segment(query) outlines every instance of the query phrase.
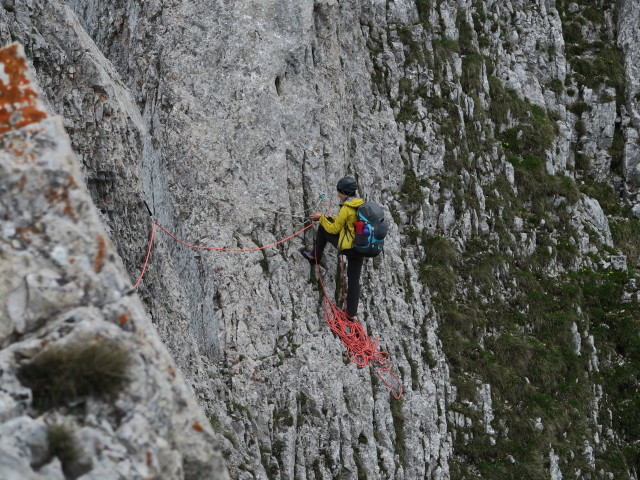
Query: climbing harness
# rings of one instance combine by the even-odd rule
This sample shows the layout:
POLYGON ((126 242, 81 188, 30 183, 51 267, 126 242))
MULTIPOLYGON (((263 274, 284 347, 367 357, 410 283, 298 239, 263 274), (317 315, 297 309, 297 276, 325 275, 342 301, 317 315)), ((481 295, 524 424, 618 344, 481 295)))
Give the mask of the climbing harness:
MULTIPOLYGON (((349 319, 344 308, 340 309, 329 299, 321 274, 319 264, 316 262, 316 270, 324 295, 323 302, 325 313, 325 320, 330 329, 340 338, 347 349, 346 353, 349 360, 359 368, 363 368, 377 362, 380 366, 375 370, 378 376, 396 399, 400 399, 403 393, 402 384, 397 375, 392 371, 393 365, 389 358, 388 352, 380 350, 378 337, 373 341, 367 334, 362 324, 355 320, 349 319), (392 381, 398 386, 396 390, 392 385, 392 381)), ((344 264, 341 258, 343 298, 346 298, 344 288, 345 283, 344 274, 344 264)), ((346 307, 346 301, 343 301, 343 307, 346 307)))

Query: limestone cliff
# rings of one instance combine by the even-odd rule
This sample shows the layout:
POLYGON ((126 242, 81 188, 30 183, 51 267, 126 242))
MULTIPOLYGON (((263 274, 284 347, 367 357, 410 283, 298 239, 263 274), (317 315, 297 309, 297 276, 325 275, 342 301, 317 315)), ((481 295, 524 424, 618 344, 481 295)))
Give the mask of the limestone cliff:
MULTIPOLYGON (((94 202, 133 282, 144 260, 152 218, 187 242, 208 246, 255 247, 279 240, 303 226, 296 218, 271 211, 294 213, 315 207, 321 192, 333 197, 335 181, 346 173, 357 177, 365 197, 382 203, 392 220, 384 259, 366 264, 361 317, 369 333, 380 338, 403 381, 404 396, 396 401, 373 372, 344 362, 343 345, 325 328, 316 278, 297 252, 302 238, 260 253, 196 252, 159 234, 139 294, 155 327, 207 413, 233 478, 583 478, 638 478, 638 302, 640 151, 639 3, 632 0, 533 0, 411 0, 194 1, 6 0, 0 13, 0 37, 23 43, 51 109, 62 116, 94 202)), ((329 256, 325 276, 333 293, 339 274, 335 257, 329 256)))
POLYGON ((2 232, 0 239, 0 268, 2 272, 0 342, 0 374, 3 380, 0 395, 0 475, 3 479, 106 478, 228 478, 208 422, 147 317, 139 298, 128 294, 130 286, 125 270, 98 218, 60 118, 51 116, 45 109, 27 71, 27 62, 21 47, 15 44, 0 50, 0 140, 1 146, 0 177, 2 232))

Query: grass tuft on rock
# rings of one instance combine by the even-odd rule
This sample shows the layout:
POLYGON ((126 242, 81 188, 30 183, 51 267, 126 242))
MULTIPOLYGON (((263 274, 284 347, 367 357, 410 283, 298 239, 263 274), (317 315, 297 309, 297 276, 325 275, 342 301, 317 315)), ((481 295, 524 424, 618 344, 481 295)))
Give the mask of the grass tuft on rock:
POLYGON ((23 384, 32 390, 34 409, 43 410, 64 406, 88 396, 102 397, 117 395, 130 380, 127 374, 131 361, 130 354, 115 342, 102 341, 90 343, 50 347, 37 355, 28 363, 19 368, 18 377, 23 384))
POLYGON ((59 460, 66 478, 74 479, 90 471, 91 467, 82 461, 83 453, 75 434, 71 428, 64 425, 56 424, 48 425, 47 432, 47 463, 56 456, 59 460))

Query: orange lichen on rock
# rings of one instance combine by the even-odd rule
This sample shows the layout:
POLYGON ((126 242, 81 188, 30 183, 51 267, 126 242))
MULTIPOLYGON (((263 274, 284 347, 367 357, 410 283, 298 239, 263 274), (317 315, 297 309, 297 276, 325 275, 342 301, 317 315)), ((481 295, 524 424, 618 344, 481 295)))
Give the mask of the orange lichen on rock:
POLYGON ((32 237, 41 233, 40 229, 30 226, 20 227, 16 228, 16 232, 18 236, 23 243, 31 243, 32 237))
POLYGON ((97 274, 101 271, 104 265, 104 258, 106 243, 104 237, 101 235, 97 235, 98 249, 94 262, 94 270, 97 274))
POLYGON ((196 420, 192 426, 193 430, 194 430, 198 432, 204 432, 204 429, 201 424, 197 421, 196 420))
POLYGON ((21 46, 16 43, 0 49, 0 133, 20 128, 33 123, 39 122, 48 116, 42 108, 36 92, 28 75, 28 66, 21 46))
POLYGON ((72 205, 71 204, 69 192, 78 188, 76 183, 74 177, 70 176, 66 184, 62 186, 50 186, 44 193, 45 198, 53 205, 61 203, 64 203, 63 213, 71 218, 75 218, 72 205))

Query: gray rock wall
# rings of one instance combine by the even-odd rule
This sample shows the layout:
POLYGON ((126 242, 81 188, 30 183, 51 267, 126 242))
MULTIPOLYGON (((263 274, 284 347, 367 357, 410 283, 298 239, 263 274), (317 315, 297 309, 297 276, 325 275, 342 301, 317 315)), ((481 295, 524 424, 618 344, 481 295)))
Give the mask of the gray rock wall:
MULTIPOLYGON (((365 197, 382 202, 393 220, 383 261, 367 263, 360 317, 372 336, 379 336, 403 381, 404 399, 396 403, 372 371, 344 363, 342 345, 325 327, 315 276, 299 258, 300 238, 260 253, 199 252, 180 246, 159 231, 149 269, 139 293, 160 335, 206 411, 235 478, 453 478, 472 475, 535 478, 544 472, 554 478, 612 473, 611 449, 626 442, 624 428, 600 412, 618 408, 593 372, 617 361, 607 338, 591 331, 591 303, 573 297, 567 337, 543 338, 542 320, 559 323, 532 298, 572 279, 572 272, 602 272, 634 252, 620 233, 636 224, 619 208, 637 205, 637 36, 640 14, 637 2, 599 3, 554 1, 240 2, 46 2, 33 1, 0 11, 2 38, 16 37, 26 45, 50 106, 64 117, 74 150, 82 158, 87 185, 133 282, 140 271, 151 223, 144 200, 156 219, 183 240, 204 246, 252 247, 269 244, 303 227, 297 219, 270 211, 298 212, 316 206, 319 194, 327 192, 335 212, 334 184, 344 173, 357 176, 365 197), (512 417, 514 390, 528 391, 533 380, 523 367, 509 390, 502 382, 510 358, 502 343, 526 350, 545 340, 550 358, 569 344, 579 358, 590 358, 577 378, 590 390, 549 412, 526 402, 547 394, 543 386, 520 402, 521 418, 512 417), (570 435, 554 437, 547 425, 565 425, 558 411, 580 403, 570 435), (523 437, 540 443, 529 456, 517 452, 523 437), (584 407, 578 397, 593 399, 584 407)), ((329 254, 325 278, 332 293, 338 266, 329 254)), ((624 299, 637 298, 635 283, 625 277, 624 299)), ((624 474, 638 476, 622 462, 624 474)))
POLYGON ((640 116, 639 112, 640 98, 638 94, 640 90, 640 72, 638 68, 638 51, 634 46, 638 44, 638 25, 640 14, 640 7, 634 2, 626 1, 621 3, 619 18, 619 37, 618 41, 625 54, 626 59, 625 66, 627 94, 627 103, 624 111, 625 115, 620 120, 620 125, 624 132, 625 143, 624 154, 624 171, 628 190, 635 195, 635 205, 640 200, 637 196, 640 185, 640 170, 638 164, 640 156, 640 149, 638 145, 640 122, 640 116))
MULTIPOLYGON (((73 12, 61 2, 33 2, 16 5, 14 10, 0 10, 3 17, 2 32, 4 43, 16 38, 25 45, 43 91, 44 98, 52 110, 63 116, 66 130, 81 162, 85 181, 105 226, 112 237, 121 239, 115 244, 133 283, 139 274, 146 250, 150 231, 151 221, 145 201, 149 205, 142 179, 141 154, 149 141, 147 131, 133 97, 110 62, 103 56, 81 26, 73 12)), ((147 290, 145 283, 140 292, 143 298, 151 299, 161 297, 173 299, 153 310, 166 313, 154 314, 159 329, 167 329, 166 321, 172 323, 174 331, 177 323, 188 324, 184 303, 179 300, 184 292, 173 267, 163 268, 165 281, 171 282, 173 287, 147 290)), ((181 355, 175 359, 180 366, 193 363, 198 357, 195 341, 187 327, 177 338, 181 355)), ((162 246, 157 246, 154 255, 155 263, 161 265, 170 261, 163 252, 162 246)), ((147 274, 152 278, 156 273, 152 268, 147 274)))
MULTIPOLYGON (((15 44, 0 50, 2 103, 0 181, 2 230, 0 245, 1 288, 0 363, 2 386, 0 393, 0 477, 9 478, 228 478, 222 457, 216 450, 211 426, 150 322, 138 297, 128 294, 131 286, 119 256, 100 221, 60 118, 49 114, 38 97, 37 88, 30 77, 22 48, 15 44), (54 397, 55 385, 33 387, 24 379, 23 368, 48 352, 73 350, 77 346, 112 344, 128 355, 127 385, 110 396, 82 395, 72 387, 62 391, 66 400, 44 408, 54 397), (51 429, 59 425, 69 431, 78 454, 72 461, 68 455, 70 444, 62 451, 52 449, 51 429)), ((97 359, 93 382, 107 382, 111 366, 97 359)), ((46 367, 53 371, 49 381, 67 385, 50 359, 46 367)))
MULTIPOLYGON (((180 236, 205 245, 250 247, 274 242, 303 226, 285 216, 277 216, 256 207, 298 212, 317 204, 319 193, 328 193, 333 203, 335 181, 347 172, 357 174, 368 198, 384 201, 383 188, 398 189, 404 175, 391 108, 380 106, 370 92, 370 60, 357 16, 359 8, 328 2, 288 5, 264 2, 229 6, 217 5, 195 17, 191 5, 158 10, 156 15, 130 15, 130 23, 111 22, 119 15, 96 4, 77 5, 77 10, 97 43, 127 79, 156 141, 143 155, 143 170, 159 222, 180 236), (159 85, 146 89, 148 79, 157 76, 159 85), (164 33, 148 39, 150 30, 164 33), (383 132, 370 138, 367 131, 383 132), (140 57, 129 52, 146 50, 140 57)), ((188 303, 201 353, 219 365, 199 381, 212 411, 245 447, 232 450, 232 464, 248 464, 253 471, 279 472, 286 478, 322 471, 325 476, 361 469, 371 475, 413 476, 446 471, 447 438, 444 415, 423 405, 443 403, 447 369, 422 372, 425 391, 410 408, 419 422, 410 426, 421 437, 430 436, 429 445, 405 450, 417 458, 398 468, 394 443, 395 432, 388 405, 388 390, 381 384, 374 387, 386 408, 376 409, 368 372, 344 367, 341 344, 326 333, 315 284, 309 281, 309 267, 298 260, 300 240, 260 254, 199 254, 168 244, 173 256, 184 269, 181 276, 191 294, 188 303), (315 418, 315 412, 336 426, 327 431, 315 418), (224 407, 215 400, 216 394, 228 397, 230 388, 235 392, 224 407), (275 421, 283 411, 289 411, 294 422, 275 421), (347 415, 361 418, 352 424, 335 421, 347 415)), ((390 299, 373 306, 372 293, 363 299, 363 317, 373 335, 381 335, 385 346, 399 343, 391 326, 394 321, 413 331, 429 309, 429 302, 413 306, 390 299)), ((399 242, 391 240, 386 265, 365 273, 364 282, 383 276, 370 287, 382 297, 396 265, 401 268, 399 242)), ((122 9, 153 10, 154 6, 133 4, 122 9)), ((377 7, 371 15, 383 15, 377 7)), ((172 333, 165 341, 174 343, 172 333)))

